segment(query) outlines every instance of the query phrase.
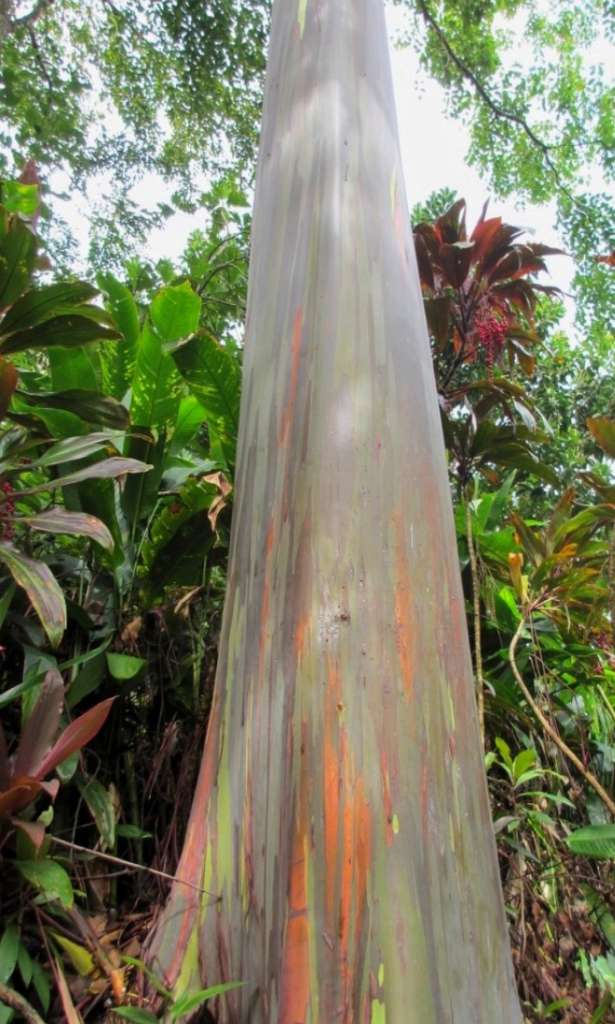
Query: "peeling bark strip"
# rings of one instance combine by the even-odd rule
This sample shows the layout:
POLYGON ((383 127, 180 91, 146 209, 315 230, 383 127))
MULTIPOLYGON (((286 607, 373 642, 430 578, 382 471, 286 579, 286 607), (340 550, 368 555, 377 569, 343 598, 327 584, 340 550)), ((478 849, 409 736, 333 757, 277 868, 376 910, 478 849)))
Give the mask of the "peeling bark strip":
POLYGON ((227 1024, 519 1024, 520 1014, 514 987, 476 719, 470 661, 436 394, 404 194, 381 0, 275 0, 255 209, 233 540, 214 707, 179 876, 220 895, 218 902, 176 885, 154 941, 151 961, 178 993, 228 979, 246 984, 217 1002, 217 1020, 227 1024))

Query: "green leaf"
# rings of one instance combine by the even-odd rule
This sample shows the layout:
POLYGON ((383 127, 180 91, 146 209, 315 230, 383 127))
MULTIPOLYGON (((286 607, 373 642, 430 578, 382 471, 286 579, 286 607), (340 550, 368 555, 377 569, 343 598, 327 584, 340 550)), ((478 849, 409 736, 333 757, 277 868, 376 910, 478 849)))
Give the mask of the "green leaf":
POLYGON ((89 434, 66 438, 48 448, 45 453, 29 465, 28 469, 47 467, 79 460, 106 448, 116 437, 115 433, 103 432, 97 432, 89 434))
POLYGON ((495 737, 495 743, 496 747, 499 752, 502 759, 508 768, 512 770, 513 762, 509 745, 501 737, 495 737))
POLYGON ((522 775, 535 765, 536 761, 536 752, 531 749, 527 749, 520 752, 514 759, 512 767, 513 778, 516 784, 520 779, 522 775))
POLYGON ((16 217, 6 218, 3 211, 0 211, 0 310, 10 306, 18 299, 29 283, 35 266, 37 247, 37 240, 29 227, 16 217))
POLYGON ((201 309, 201 299, 192 289, 188 281, 176 286, 169 286, 161 289, 153 299, 150 309, 150 317, 153 325, 164 343, 174 343, 194 333, 198 327, 201 309))
POLYGON ((95 778, 90 778, 85 782, 78 780, 78 787, 95 821, 101 837, 108 848, 113 850, 116 839, 116 811, 112 797, 109 791, 95 778))
POLYGON ((85 977, 92 974, 95 968, 95 963, 91 954, 86 948, 55 931, 51 930, 49 931, 54 940, 67 955, 72 965, 80 976, 85 977))
POLYGON ((107 299, 107 305, 122 336, 117 342, 109 342, 100 349, 100 356, 103 392, 119 400, 123 399, 131 384, 140 329, 138 308, 130 291, 110 274, 100 274, 97 280, 107 299))
POLYGON ((187 994, 178 998, 170 1009, 170 1016, 171 1020, 176 1020, 181 1017, 186 1015, 206 1001, 216 997, 226 992, 237 989, 245 984, 244 982, 228 982, 215 985, 191 994, 187 994))
POLYGON ((25 590, 43 626, 52 647, 58 647, 66 628, 66 605, 63 591, 47 565, 43 562, 31 559, 7 542, 0 542, 0 561, 5 564, 16 583, 25 590))
POLYGON ((118 339, 119 335, 116 330, 102 326, 92 318, 81 313, 69 313, 50 318, 32 329, 24 331, 17 331, 0 343, 0 349, 4 355, 34 349, 43 349, 55 346, 73 347, 95 342, 118 339))
POLYGON ((148 979, 159 994, 168 999, 172 998, 172 992, 164 986, 157 976, 142 960, 121 953, 122 960, 128 964, 135 967, 143 973, 148 979))
POLYGON ((133 824, 128 823, 124 824, 118 824, 116 831, 118 836, 128 839, 141 839, 152 838, 152 833, 146 831, 133 824))
POLYGON ((73 888, 69 875, 60 864, 49 858, 29 861, 23 860, 15 860, 15 865, 24 878, 41 891, 48 900, 59 900, 62 905, 68 909, 72 908, 74 900, 73 888))
POLYGON ((18 926, 15 922, 10 922, 6 927, 0 941, 0 982, 7 983, 11 977, 17 964, 20 944, 20 934, 18 926))
POLYGON ((48 1011, 51 997, 51 988, 48 974, 37 961, 33 961, 32 966, 32 982, 40 1003, 45 1013, 48 1011))
POLYGON ((112 479, 127 474, 147 472, 153 467, 134 459, 119 457, 113 457, 92 464, 66 476, 51 480, 37 486, 19 491, 19 496, 31 495, 41 493, 90 479, 112 479))
POLYGON ((239 364, 236 358, 209 336, 199 335, 173 352, 175 363, 191 391, 204 408, 209 427, 218 437, 222 445, 226 460, 229 464, 233 464, 237 437, 239 418, 241 375, 239 364))
POLYGON ((161 337, 146 323, 140 336, 137 347, 135 366, 132 384, 131 421, 139 427, 158 427, 175 420, 179 401, 179 378, 172 358, 164 349, 161 337))
POLYGON ((114 543, 111 533, 102 521, 85 513, 75 512, 70 512, 62 507, 53 507, 34 517, 24 517, 17 521, 26 523, 33 529, 48 533, 73 535, 87 537, 93 540, 106 550, 113 551, 114 543))
POLYGON ((10 213, 19 214, 25 217, 29 217, 36 213, 40 202, 39 186, 35 184, 28 184, 15 180, 7 180, 2 182, 2 204, 10 213))
POLYGON ((605 824, 603 825, 589 825, 575 831, 566 837, 566 842, 570 850, 575 854, 600 859, 608 859, 615 858, 615 824, 605 824))
POLYGON ((122 653, 108 652, 106 658, 109 671, 113 678, 119 681, 126 681, 135 678, 147 663, 144 659, 122 653))
POLYGON ((118 1016, 135 1024, 157 1024, 158 1019, 152 1012, 136 1007, 113 1007, 113 1012, 118 1016))
POLYGON ((17 963, 24 986, 28 988, 32 982, 33 974, 33 962, 27 949, 21 942, 18 950, 17 963))
POLYGON ((0 336, 5 336, 17 330, 24 330, 33 327, 51 317, 58 307, 77 306, 92 299, 97 293, 95 288, 85 282, 71 282, 48 285, 26 291, 5 315, 0 324, 0 336))
POLYGON ((115 399, 95 391, 80 389, 69 389, 61 391, 53 392, 30 393, 19 390, 20 397, 30 404, 39 407, 65 410, 78 416, 87 423, 98 424, 120 430, 124 430, 129 424, 129 411, 115 399))

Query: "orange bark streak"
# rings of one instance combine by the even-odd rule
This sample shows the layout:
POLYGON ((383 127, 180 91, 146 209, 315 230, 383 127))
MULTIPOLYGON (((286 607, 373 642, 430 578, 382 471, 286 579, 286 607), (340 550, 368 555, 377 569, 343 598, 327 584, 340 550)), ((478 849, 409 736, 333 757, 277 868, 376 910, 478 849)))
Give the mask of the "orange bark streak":
POLYGON ((390 783, 387 758, 386 751, 383 750, 381 754, 381 773, 383 797, 383 806, 385 818, 385 837, 387 845, 391 846, 393 842, 394 836, 392 825, 393 812, 392 801, 390 790, 390 783))
POLYGON ((328 734, 325 738, 324 753, 324 823, 326 886, 326 905, 327 917, 330 922, 333 913, 338 848, 339 794, 340 782, 338 750, 328 734))
POLYGON ((302 308, 298 307, 295 314, 293 331, 291 361, 291 369, 288 398, 283 411, 278 438, 278 442, 282 446, 286 445, 293 417, 298 382, 302 335, 302 308))
POLYGON ((308 916, 307 895, 308 832, 304 818, 303 799, 301 799, 296 831, 293 846, 293 857, 290 870, 289 889, 289 909, 283 957, 282 985, 279 1024, 305 1024, 309 1008, 310 992, 309 921, 308 916))

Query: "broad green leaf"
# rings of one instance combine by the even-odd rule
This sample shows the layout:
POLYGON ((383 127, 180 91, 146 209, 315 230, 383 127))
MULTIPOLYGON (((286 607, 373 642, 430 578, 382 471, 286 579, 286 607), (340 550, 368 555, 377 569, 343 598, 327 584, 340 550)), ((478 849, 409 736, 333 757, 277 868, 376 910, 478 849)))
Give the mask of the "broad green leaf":
POLYGON ((46 971, 37 961, 33 961, 32 968, 32 983, 44 1012, 47 1013, 50 1004, 51 994, 51 989, 49 977, 46 971))
POLYGON ((79 460, 104 449, 116 439, 115 433, 103 432, 97 432, 66 438, 53 445, 29 466, 29 469, 53 466, 79 460))
POLYGON ((110 342, 100 348, 99 354, 102 378, 102 388, 104 393, 118 400, 123 400, 132 382, 137 344, 140 332, 139 315, 135 301, 130 291, 110 274, 105 274, 98 277, 98 283, 106 297, 108 307, 122 336, 117 342, 110 342))
POLYGON ((160 337, 147 322, 142 331, 137 345, 135 366, 132 384, 131 422, 140 427, 158 427, 175 420, 179 401, 179 387, 180 379, 171 356, 166 351, 160 337))
POLYGON ((205 410, 209 428, 220 438, 228 465, 233 463, 237 437, 239 417, 241 374, 238 360, 212 338, 205 335, 198 335, 173 352, 175 363, 191 391, 205 410))
POLYGON ((29 283, 35 266, 37 247, 37 240, 29 227, 16 217, 7 218, 4 211, 0 209, 0 310, 9 307, 18 299, 29 283))
POLYGON ((25 590, 43 626, 52 647, 58 647, 66 628, 66 605, 63 591, 47 565, 43 562, 31 559, 8 542, 0 542, 0 561, 5 564, 16 583, 25 590))
POLYGON ((187 281, 180 285, 163 287, 153 299, 149 310, 152 323, 164 343, 173 343, 187 337, 195 332, 198 327, 201 309, 201 298, 192 289, 187 281))
POLYGON ((206 411, 197 399, 192 395, 188 395, 180 400, 176 421, 171 439, 171 449, 176 453, 182 451, 190 442, 206 418, 206 411))
POLYGON ((92 299, 97 294, 96 289, 86 282, 66 282, 33 288, 23 294, 5 315, 0 324, 0 336, 4 336, 16 330, 28 329, 48 319, 58 307, 77 306, 92 299))
POLYGON ((147 663, 144 659, 127 654, 112 652, 108 652, 106 656, 107 664, 110 673, 117 681, 127 681, 137 676, 147 663))
POLYGON ((24 986, 28 988, 32 982, 33 976, 33 962, 27 949, 22 942, 20 943, 18 951, 17 963, 24 986))
POLYGON ((0 941, 0 982, 7 983, 11 977, 17 964, 20 944, 20 934, 18 926, 14 921, 7 924, 0 941))
POLYGON ((128 426, 129 420, 128 410, 115 399, 107 395, 103 395, 96 391, 75 388, 54 392, 43 392, 36 394, 19 391, 20 397, 30 404, 48 408, 65 410, 79 417, 87 423, 98 424, 120 430, 124 430, 128 426))
POLYGON ((105 549, 111 551, 115 545, 110 532, 103 522, 95 517, 84 513, 68 511, 62 507, 53 507, 34 517, 25 517, 19 520, 27 524, 33 529, 43 532, 89 537, 105 549))
POLYGON ((25 183, 15 180, 7 180, 2 182, 2 204, 11 213, 18 213, 25 217, 29 217, 36 213, 40 202, 39 185, 25 183))
POLYGON ((117 325, 125 340, 132 345, 136 344, 140 331, 138 308, 132 294, 126 286, 121 283, 110 273, 98 275, 97 282, 101 290, 107 298, 109 308, 117 325))
MULTIPOLYGON (((90 391, 98 391, 98 378, 91 355, 93 351, 85 346, 79 348, 58 346, 50 349, 47 356, 49 363, 51 386, 51 390, 55 392, 76 389, 82 389, 90 391)), ((84 311, 88 307, 83 307, 84 311)))
POLYGON ((17 493, 21 496, 32 495, 41 493, 87 480, 94 479, 113 479, 128 474, 146 472, 153 467, 134 459, 119 457, 113 457, 92 464, 66 476, 51 480, 31 488, 24 489, 17 493))
POLYGON ((86 781, 78 781, 78 787, 96 823, 101 838, 109 849, 114 849, 116 838, 116 811, 113 799, 110 792, 95 778, 91 778, 86 781))
POLYGON ((574 831, 566 838, 566 843, 572 852, 579 855, 600 859, 608 859, 615 858, 615 824, 605 824, 603 825, 590 825, 574 831))
POLYGON ((72 965, 79 974, 84 977, 92 974, 95 968, 95 963, 91 954, 86 948, 55 931, 50 930, 50 933, 54 940, 67 955, 72 965))
POLYGON ((522 775, 535 765, 536 761, 536 752, 531 749, 527 749, 520 752, 514 759, 512 766, 513 778, 515 782, 519 782, 522 775))
POLYGON ((495 737, 495 743, 496 747, 499 752, 502 759, 508 768, 512 769, 513 762, 509 745, 500 737, 495 737))
POLYGON ((24 860, 16 860, 15 865, 24 878, 42 892, 47 899, 58 899, 62 905, 68 909, 72 908, 74 900, 72 884, 69 876, 65 869, 57 862, 49 858, 28 861, 24 860))
POLYGON ((128 823, 121 823, 123 824, 118 824, 116 829, 117 835, 127 839, 141 839, 152 838, 152 833, 146 831, 135 825, 128 823))
POLYGON ((95 657, 84 664, 75 677, 70 686, 66 701, 67 706, 71 709, 87 696, 96 690, 104 678, 106 661, 103 653, 99 652, 95 657))
POLYGON ((37 326, 25 331, 17 331, 9 336, 6 340, 0 341, 0 349, 3 355, 34 349, 42 349, 58 346, 65 348, 79 346, 97 341, 115 340, 119 337, 118 332, 108 327, 100 325, 96 320, 79 312, 76 312, 52 317, 37 326))
POLYGON ((122 1018, 136 1024, 158 1024, 158 1018, 151 1012, 137 1007, 121 1006, 119 1007, 113 1007, 113 1013, 122 1018))
POLYGON ((170 1019, 176 1020, 188 1014, 199 1006, 204 1002, 215 997, 243 986, 245 982, 227 982, 208 987, 195 993, 179 997, 170 1009, 170 1019))

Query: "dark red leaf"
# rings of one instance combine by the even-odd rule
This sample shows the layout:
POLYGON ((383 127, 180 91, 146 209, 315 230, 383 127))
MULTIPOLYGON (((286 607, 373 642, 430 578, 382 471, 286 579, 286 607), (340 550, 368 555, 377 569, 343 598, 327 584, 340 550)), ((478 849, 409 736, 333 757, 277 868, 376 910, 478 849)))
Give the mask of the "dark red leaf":
POLYGON ((57 670, 53 669, 47 672, 34 707, 23 728, 15 759, 14 776, 24 775, 37 778, 39 767, 52 746, 58 730, 64 701, 64 686, 62 678, 57 670))
POLYGON ((43 778, 59 764, 76 751, 81 750, 99 731, 105 722, 115 698, 109 698, 95 706, 73 721, 64 731, 42 762, 37 773, 38 779, 43 778))

